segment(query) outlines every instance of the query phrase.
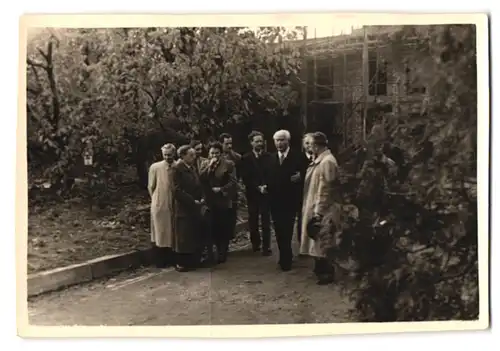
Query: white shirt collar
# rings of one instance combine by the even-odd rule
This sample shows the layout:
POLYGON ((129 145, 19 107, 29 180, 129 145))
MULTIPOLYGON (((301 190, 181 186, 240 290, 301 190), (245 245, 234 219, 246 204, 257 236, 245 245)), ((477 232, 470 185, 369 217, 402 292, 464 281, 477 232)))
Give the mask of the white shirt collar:
POLYGON ((284 152, 278 151, 279 158, 280 157, 284 156, 282 157, 286 158, 289 152, 290 148, 288 147, 284 152))

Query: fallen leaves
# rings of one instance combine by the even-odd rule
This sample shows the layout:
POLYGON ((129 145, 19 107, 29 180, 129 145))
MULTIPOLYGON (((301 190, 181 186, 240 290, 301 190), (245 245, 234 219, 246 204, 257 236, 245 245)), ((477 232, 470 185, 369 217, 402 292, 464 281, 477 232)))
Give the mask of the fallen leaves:
POLYGON ((40 205, 37 211, 31 211, 28 220, 28 272, 31 273, 82 262, 91 259, 106 255, 118 253, 132 249, 144 249, 150 247, 148 227, 124 225, 117 219, 118 214, 108 213, 101 216, 88 211, 88 207, 65 203, 52 203, 46 208, 40 205))

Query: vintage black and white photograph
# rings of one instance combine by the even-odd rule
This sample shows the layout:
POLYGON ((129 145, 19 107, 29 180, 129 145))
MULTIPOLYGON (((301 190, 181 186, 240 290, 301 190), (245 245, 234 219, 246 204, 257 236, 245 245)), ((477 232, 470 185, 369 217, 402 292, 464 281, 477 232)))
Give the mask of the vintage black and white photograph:
POLYGON ((488 226, 479 226, 478 197, 487 208, 488 196, 478 192, 478 139, 488 140, 488 130, 478 131, 478 119, 489 119, 478 112, 477 40, 484 35, 474 23, 449 22, 442 24, 380 24, 326 21, 315 26, 225 26, 104 26, 73 28, 61 26, 28 27, 26 42, 26 115, 28 208, 27 231, 27 318, 31 326, 194 326, 388 322, 474 321, 480 320, 480 254, 479 241, 488 236, 488 226))

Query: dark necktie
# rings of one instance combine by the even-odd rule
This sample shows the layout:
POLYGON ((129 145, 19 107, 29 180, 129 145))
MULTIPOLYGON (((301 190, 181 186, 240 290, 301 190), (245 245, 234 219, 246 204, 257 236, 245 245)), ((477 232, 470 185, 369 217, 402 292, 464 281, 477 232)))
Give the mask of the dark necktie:
POLYGON ((279 158, 279 162, 281 166, 283 162, 285 157, 284 158, 284 154, 280 154, 279 158))

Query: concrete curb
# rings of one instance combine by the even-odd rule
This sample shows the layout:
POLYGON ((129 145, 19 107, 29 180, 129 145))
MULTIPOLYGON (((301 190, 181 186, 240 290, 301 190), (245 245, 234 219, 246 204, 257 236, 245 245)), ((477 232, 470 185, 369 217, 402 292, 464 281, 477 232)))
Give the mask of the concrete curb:
MULTIPOLYGON (((96 279, 114 275, 126 270, 141 267, 139 266, 150 265, 151 249, 146 249, 119 254, 104 256, 81 263, 28 275, 27 287, 28 293, 28 297, 32 297, 53 291, 60 290, 76 284, 84 283, 96 279)), ((248 226, 247 222, 241 222, 236 225, 236 231, 246 230, 248 226)))

